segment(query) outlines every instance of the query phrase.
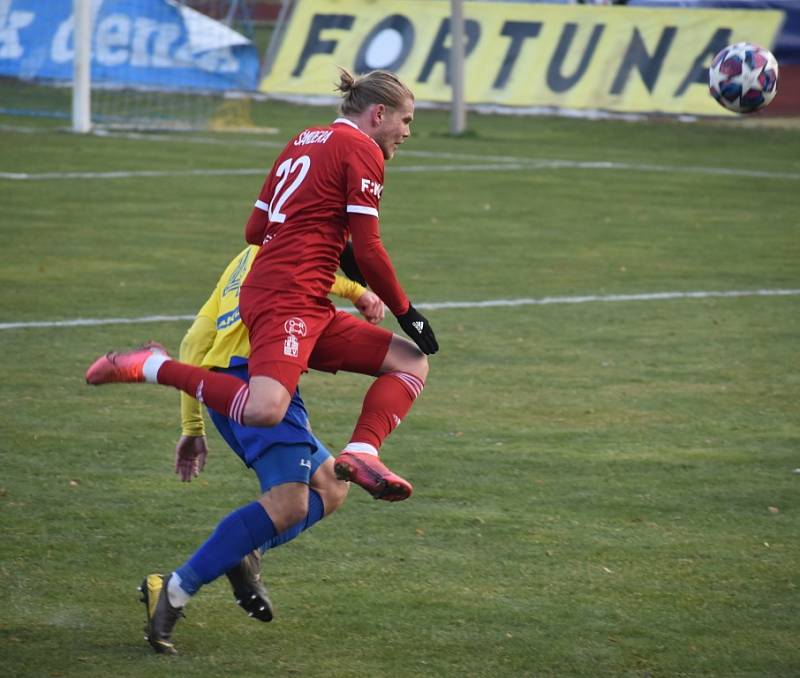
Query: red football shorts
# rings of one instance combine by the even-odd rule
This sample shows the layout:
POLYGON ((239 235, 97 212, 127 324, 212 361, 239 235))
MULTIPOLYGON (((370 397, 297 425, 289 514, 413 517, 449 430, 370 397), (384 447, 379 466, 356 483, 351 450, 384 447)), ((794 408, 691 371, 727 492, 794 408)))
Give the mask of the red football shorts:
POLYGON ((294 296, 246 287, 241 289, 240 310, 242 319, 249 331, 251 348, 249 376, 268 376, 280 382, 290 394, 294 392, 301 374, 310 368, 330 372, 341 370, 372 375, 378 374, 387 352, 393 335, 390 331, 370 324, 346 312, 338 311, 329 303, 323 304, 310 297, 294 296))

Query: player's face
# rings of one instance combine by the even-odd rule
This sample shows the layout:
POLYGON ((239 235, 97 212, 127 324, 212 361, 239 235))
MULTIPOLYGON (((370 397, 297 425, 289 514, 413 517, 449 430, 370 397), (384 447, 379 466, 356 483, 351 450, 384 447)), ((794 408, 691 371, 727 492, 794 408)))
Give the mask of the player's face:
POLYGON ((411 134, 410 128, 414 114, 414 101, 409 98, 399 108, 384 108, 380 124, 373 138, 382 150, 385 159, 388 160, 392 158, 399 145, 403 143, 411 134))

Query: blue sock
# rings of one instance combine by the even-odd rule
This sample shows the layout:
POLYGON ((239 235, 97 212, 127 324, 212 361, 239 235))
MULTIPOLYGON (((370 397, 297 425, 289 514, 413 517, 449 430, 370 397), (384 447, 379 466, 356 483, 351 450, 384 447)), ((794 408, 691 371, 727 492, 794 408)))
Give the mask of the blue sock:
POLYGON ((260 546, 262 554, 267 550, 278 546, 290 541, 324 517, 324 507, 322 499, 316 491, 309 489, 309 499, 308 512, 306 518, 298 522, 283 532, 273 537, 260 546))
POLYGON ((201 586, 216 579, 242 560, 244 556, 255 548, 275 537, 276 532, 271 519, 259 502, 253 502, 234 511, 223 519, 212 534, 185 564, 176 570, 181 579, 181 588, 193 595, 201 586))

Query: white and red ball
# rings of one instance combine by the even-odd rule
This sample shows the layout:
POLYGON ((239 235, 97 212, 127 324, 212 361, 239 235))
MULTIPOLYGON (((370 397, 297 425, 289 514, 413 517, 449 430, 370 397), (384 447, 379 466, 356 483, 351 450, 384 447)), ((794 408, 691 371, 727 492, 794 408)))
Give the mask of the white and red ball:
POLYGON ((777 90, 778 74, 778 64, 771 51, 754 44, 743 42, 725 47, 715 56, 709 71, 709 85, 710 93, 720 105, 736 113, 753 113, 767 106, 775 96, 777 90))

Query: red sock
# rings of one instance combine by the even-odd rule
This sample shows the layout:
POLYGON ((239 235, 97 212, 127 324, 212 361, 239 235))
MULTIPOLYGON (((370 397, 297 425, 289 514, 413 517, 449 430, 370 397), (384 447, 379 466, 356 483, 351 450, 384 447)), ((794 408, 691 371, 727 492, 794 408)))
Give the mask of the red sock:
POLYGON ((422 390, 424 382, 416 376, 402 372, 393 372, 382 375, 375 380, 365 396, 361 414, 349 442, 367 443, 378 449, 384 440, 399 424, 408 412, 416 398, 422 390))
POLYGON ((158 383, 172 386, 185 392, 219 413, 241 424, 245 405, 249 394, 248 386, 238 378, 173 360, 167 360, 159 369, 157 375, 158 383))

